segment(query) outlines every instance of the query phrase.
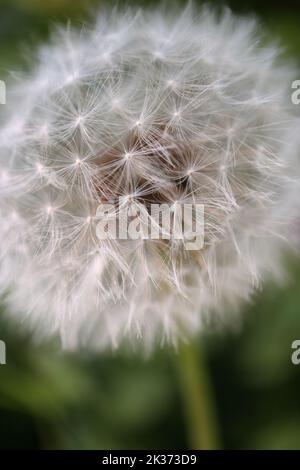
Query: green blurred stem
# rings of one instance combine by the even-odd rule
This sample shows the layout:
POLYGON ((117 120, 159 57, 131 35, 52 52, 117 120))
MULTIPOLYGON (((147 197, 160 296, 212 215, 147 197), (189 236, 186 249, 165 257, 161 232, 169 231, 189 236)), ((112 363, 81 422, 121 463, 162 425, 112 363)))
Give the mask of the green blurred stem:
POLYGON ((196 344, 181 344, 179 349, 178 360, 178 366, 180 377, 182 395, 190 448, 196 450, 210 450, 219 448, 219 435, 216 416, 211 384, 210 385, 209 374, 206 368, 205 360, 198 344, 196 344))

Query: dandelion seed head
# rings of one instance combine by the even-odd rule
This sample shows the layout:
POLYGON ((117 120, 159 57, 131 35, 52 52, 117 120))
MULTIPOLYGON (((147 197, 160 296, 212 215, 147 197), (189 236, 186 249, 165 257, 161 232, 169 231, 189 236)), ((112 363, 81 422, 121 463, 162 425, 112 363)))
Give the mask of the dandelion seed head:
POLYGON ((115 348, 127 341, 148 350, 156 344, 173 344, 214 324, 223 324, 228 310, 232 312, 269 278, 282 276, 282 256, 290 244, 291 227, 298 213, 299 163, 299 119, 291 108, 287 91, 293 75, 293 66, 282 63, 277 46, 260 45, 256 22, 251 19, 239 19, 226 10, 219 18, 206 8, 200 11, 190 6, 180 12, 153 11, 101 13, 93 27, 81 30, 59 27, 48 44, 41 47, 31 71, 11 87, 11 97, 5 108, 4 122, 0 132, 0 257, 0 285, 13 315, 32 328, 38 338, 59 335, 65 348, 85 346, 98 349, 115 348), (151 217, 151 203, 170 205, 174 219, 181 203, 200 204, 204 207, 204 247, 197 251, 186 251, 181 239, 98 239, 96 230, 101 204, 112 204, 111 218, 126 205, 134 215, 136 207, 142 208, 147 217, 151 217))

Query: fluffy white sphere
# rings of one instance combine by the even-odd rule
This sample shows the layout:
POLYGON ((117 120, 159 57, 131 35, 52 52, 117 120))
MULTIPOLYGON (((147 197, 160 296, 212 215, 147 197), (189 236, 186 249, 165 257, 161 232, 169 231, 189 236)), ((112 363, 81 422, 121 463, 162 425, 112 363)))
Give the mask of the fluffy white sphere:
POLYGON ((75 348, 84 345, 94 348, 118 347, 125 339, 148 348, 161 341, 176 343, 179 337, 196 333, 210 320, 221 322, 226 308, 232 310, 242 299, 247 299, 267 276, 281 274, 281 259, 297 206, 299 120, 292 114, 289 93, 292 71, 289 65, 280 65, 278 48, 261 44, 254 21, 237 19, 226 11, 219 20, 207 10, 197 12, 189 7, 179 15, 155 11, 100 14, 94 28, 77 31, 70 28, 56 30, 49 45, 41 47, 34 67, 11 88, 0 135, 0 256, 0 288, 5 293, 11 315, 35 329, 38 338, 59 333, 65 348, 75 348), (173 240, 99 240, 96 235, 97 209, 101 202, 115 200, 120 197, 138 201, 148 210, 149 204, 183 202, 204 204, 205 218, 204 248, 197 251, 186 251, 183 243, 173 240))

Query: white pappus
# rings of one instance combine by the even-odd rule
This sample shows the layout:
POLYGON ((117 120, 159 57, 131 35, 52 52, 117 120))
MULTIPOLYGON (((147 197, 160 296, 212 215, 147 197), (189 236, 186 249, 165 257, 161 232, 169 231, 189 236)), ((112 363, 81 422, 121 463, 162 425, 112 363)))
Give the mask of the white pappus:
POLYGON ((180 12, 166 12, 162 10, 100 13, 94 26, 79 31, 70 27, 55 29, 49 43, 39 48, 35 62, 30 71, 9 87, 0 136, 0 286, 12 316, 31 327, 39 338, 59 334, 66 349, 84 346, 97 349, 116 348, 126 340, 147 350, 157 343, 173 343, 200 331, 209 323, 223 324, 225 311, 234 312, 240 301, 247 300, 265 278, 282 276, 282 254, 289 245, 289 237, 298 208, 299 144, 299 120, 292 111, 288 93, 293 73, 292 66, 281 62, 279 48, 261 41, 255 20, 237 18, 227 11, 218 17, 207 9, 199 11, 190 6, 180 12), (204 204, 205 228, 204 249, 197 251, 186 251, 182 243, 172 240, 99 240, 96 235, 97 209, 101 202, 115 200, 118 196, 144 204, 184 202, 204 204))

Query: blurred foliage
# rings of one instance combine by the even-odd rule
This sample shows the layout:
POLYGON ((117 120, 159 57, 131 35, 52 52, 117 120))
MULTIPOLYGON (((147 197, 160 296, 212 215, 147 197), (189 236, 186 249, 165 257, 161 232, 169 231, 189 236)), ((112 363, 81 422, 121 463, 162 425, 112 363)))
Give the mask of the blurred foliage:
MULTIPOLYGON (((183 448, 187 446, 176 361, 176 353, 161 349, 148 359, 121 353, 90 356, 83 352, 75 354, 61 352, 55 342, 36 346, 29 336, 7 321, 8 315, 0 314, 0 338, 7 343, 7 366, 0 366, 0 448, 82 449, 183 448)), ((294 262, 290 269, 290 280, 284 289, 269 285, 244 309, 242 321, 235 331, 209 332, 202 339, 214 388, 224 448, 300 448, 300 411, 298 395, 300 391, 300 369, 290 363, 292 341, 300 337, 300 265, 294 262)), ((7 70, 19 67, 22 62, 22 48, 24 44, 34 45, 46 37, 53 22, 64 21, 69 17, 76 21, 87 17, 85 12, 97 4, 103 5, 108 3, 95 0, 0 0, 0 74, 2 79, 7 70)), ((234 10, 253 12, 262 18, 270 32, 281 39, 288 53, 300 61, 300 9, 289 0, 277 5, 272 2, 255 0, 242 2, 233 0, 228 2, 234 10)), ((210 2, 219 5, 221 1, 210 2)))

